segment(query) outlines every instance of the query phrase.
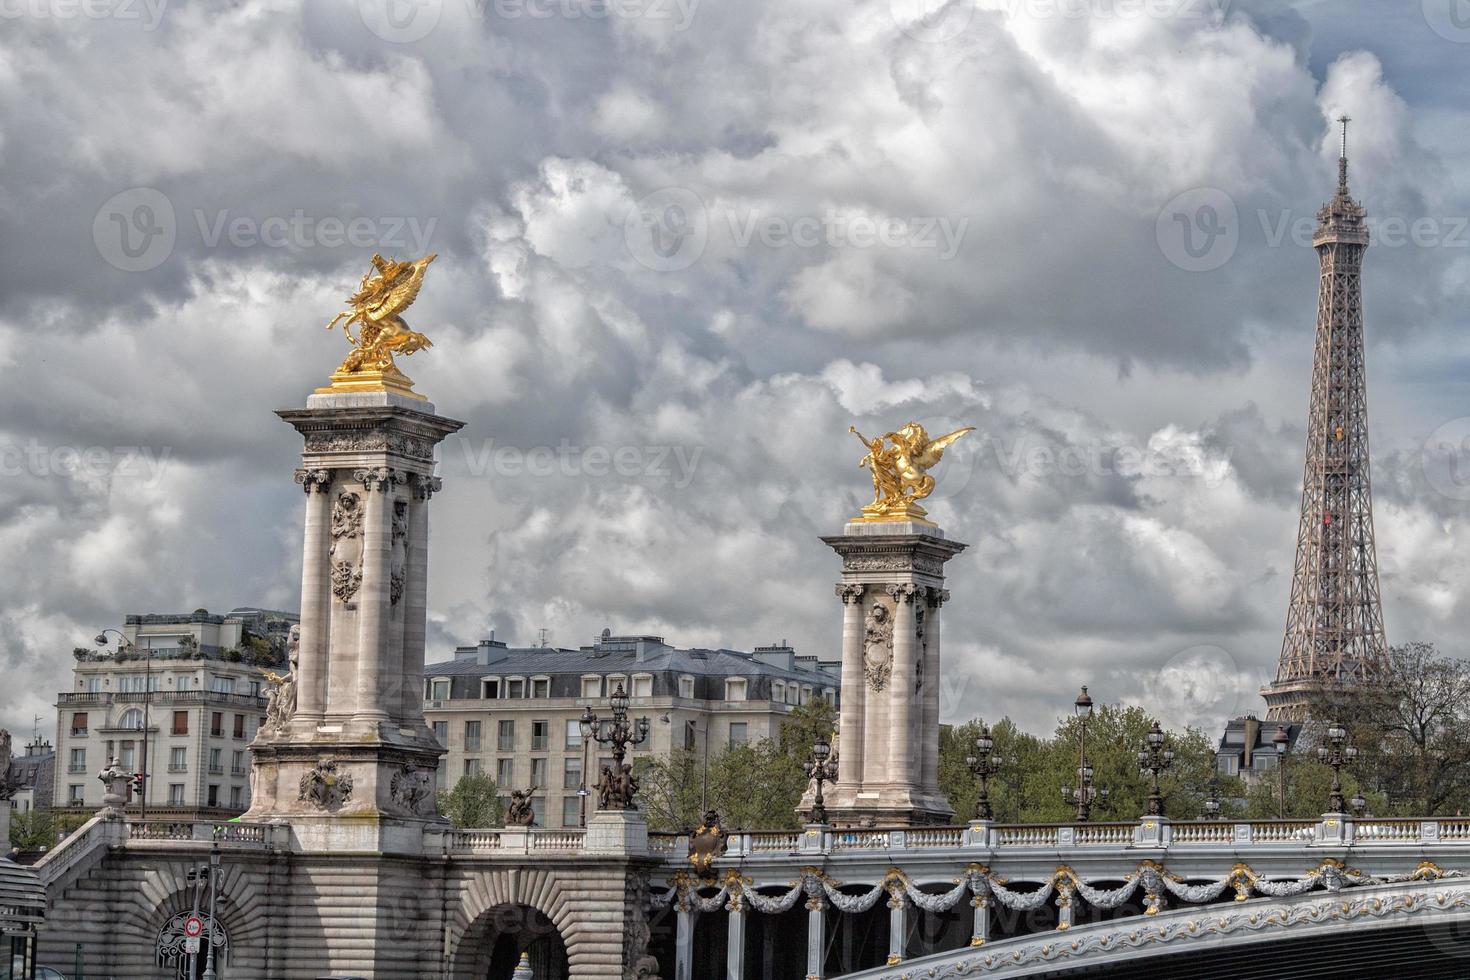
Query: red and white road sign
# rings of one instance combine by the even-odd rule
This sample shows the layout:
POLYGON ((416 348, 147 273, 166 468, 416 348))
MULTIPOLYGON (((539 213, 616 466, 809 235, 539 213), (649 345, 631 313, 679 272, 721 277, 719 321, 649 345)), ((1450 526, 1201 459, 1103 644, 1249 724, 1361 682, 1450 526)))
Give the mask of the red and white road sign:
POLYGON ((183 931, 186 938, 197 938, 201 936, 204 930, 204 923, 201 917, 191 915, 184 921, 183 931))

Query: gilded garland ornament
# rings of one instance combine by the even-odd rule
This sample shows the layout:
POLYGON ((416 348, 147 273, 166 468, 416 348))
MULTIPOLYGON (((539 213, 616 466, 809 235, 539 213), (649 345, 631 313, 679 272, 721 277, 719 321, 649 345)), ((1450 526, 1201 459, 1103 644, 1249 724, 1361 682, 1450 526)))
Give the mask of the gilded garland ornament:
POLYGON ((415 301, 422 287, 427 266, 438 256, 433 253, 417 260, 401 262, 375 254, 372 259, 373 270, 363 276, 357 292, 346 300, 347 307, 326 324, 328 330, 340 325, 353 348, 332 377, 332 386, 318 391, 325 393, 358 390, 390 390, 417 398, 424 397, 411 391, 412 381, 398 369, 394 360, 394 354, 409 355, 432 346, 428 336, 410 329, 401 314, 415 301))
POLYGON ((862 515, 855 522, 911 521, 928 524, 927 511, 917 502, 933 493, 935 481, 928 471, 938 465, 945 449, 975 427, 969 425, 932 440, 921 423, 911 421, 898 430, 870 440, 850 425, 849 430, 863 442, 867 452, 858 465, 869 470, 873 481, 874 501, 862 509, 862 515))

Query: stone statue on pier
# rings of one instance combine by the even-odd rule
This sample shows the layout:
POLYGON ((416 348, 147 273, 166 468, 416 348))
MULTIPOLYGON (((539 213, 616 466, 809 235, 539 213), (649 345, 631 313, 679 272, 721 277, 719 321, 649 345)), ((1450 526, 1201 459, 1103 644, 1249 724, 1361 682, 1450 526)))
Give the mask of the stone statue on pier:
POLYGON ((267 695, 266 729, 277 733, 284 731, 296 710, 297 704, 296 679, 299 663, 300 624, 292 624, 288 639, 288 671, 284 676, 268 670, 262 672, 266 680, 271 687, 267 695))
POLYGON ((533 825, 535 820, 534 812, 531 805, 531 798, 535 791, 535 787, 524 790, 512 790, 508 809, 506 815, 506 826, 516 826, 529 827, 533 825))
POLYGON ((858 464, 870 470, 874 488, 874 501, 863 508, 863 515, 858 521, 891 521, 924 520, 928 512, 916 502, 929 496, 935 487, 935 481, 928 471, 938 465, 945 449, 975 427, 967 426, 931 440, 923 425, 913 421, 872 441, 850 426, 849 431, 857 436, 868 451, 858 464))

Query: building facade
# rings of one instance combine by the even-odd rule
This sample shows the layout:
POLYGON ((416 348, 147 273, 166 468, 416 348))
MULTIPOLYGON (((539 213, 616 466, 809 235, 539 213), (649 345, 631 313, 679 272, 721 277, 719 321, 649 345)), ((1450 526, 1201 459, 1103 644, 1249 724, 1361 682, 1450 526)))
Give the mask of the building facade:
POLYGON ((585 824, 589 787, 595 787, 602 767, 611 763, 604 748, 584 742, 579 723, 586 707, 606 717, 610 698, 620 685, 630 699, 629 716, 649 719, 649 738, 633 749, 635 755, 666 755, 677 747, 714 757, 733 744, 777 737, 782 720, 796 707, 818 698, 837 704, 841 664, 799 654, 783 642, 745 652, 723 649, 678 649, 657 636, 613 636, 606 630, 593 644, 574 650, 555 648, 514 648, 492 638, 456 650, 452 661, 428 665, 425 671, 425 715, 447 755, 438 769, 439 788, 448 790, 462 776, 481 773, 493 778, 502 794, 533 786, 532 806, 538 826, 577 827, 585 824))
POLYGON ((283 670, 286 638, 296 614, 250 608, 221 615, 208 613, 127 615, 122 631, 125 641, 112 648, 76 649, 73 690, 59 693, 53 802, 56 807, 94 809, 102 805, 103 788, 94 775, 114 758, 126 771, 141 772, 148 768, 143 796, 149 811, 228 816, 243 812, 250 804, 250 744, 265 714, 266 669, 283 670))
POLYGON ((1254 715, 1245 715, 1229 720, 1216 750, 1216 770, 1223 775, 1241 777, 1249 788, 1264 778, 1275 778, 1282 755, 1294 752, 1303 726, 1294 722, 1263 722, 1254 715))
POLYGON ((11 809, 21 813, 49 809, 53 803, 55 750, 50 741, 36 735, 24 748, 24 752, 11 760, 9 776, 12 794, 8 802, 11 809))

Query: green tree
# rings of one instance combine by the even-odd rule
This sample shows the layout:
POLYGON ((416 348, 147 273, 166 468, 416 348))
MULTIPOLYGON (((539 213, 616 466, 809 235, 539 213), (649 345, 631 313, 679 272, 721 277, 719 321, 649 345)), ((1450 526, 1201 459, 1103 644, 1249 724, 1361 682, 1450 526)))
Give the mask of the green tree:
POLYGON ((22 851, 36 851, 56 846, 59 826, 52 814, 46 811, 33 809, 25 812, 12 811, 9 838, 10 845, 22 851))
MULTIPOLYGON (((805 704, 794 708, 788 716, 781 722, 778 741, 781 751, 799 763, 809 759, 812 746, 819 735, 831 741, 837 726, 837 710, 831 703, 823 699, 814 698, 805 704)), ((833 742, 834 750, 840 751, 840 744, 833 742)))
POLYGON ((504 807, 495 781, 484 774, 474 774, 461 777, 450 791, 438 794, 438 809, 456 828, 477 828, 502 826, 504 818, 504 807))
MULTIPOLYGON (((726 827, 742 830, 795 828, 801 824, 796 809, 809 782, 795 757, 783 750, 777 740, 763 739, 756 742, 731 746, 708 760, 707 808, 718 810, 726 827)), ((701 799, 704 789, 703 753, 678 748, 667 756, 638 758, 636 765, 640 785, 639 802, 653 830, 683 832, 697 827, 702 817, 701 799)))

